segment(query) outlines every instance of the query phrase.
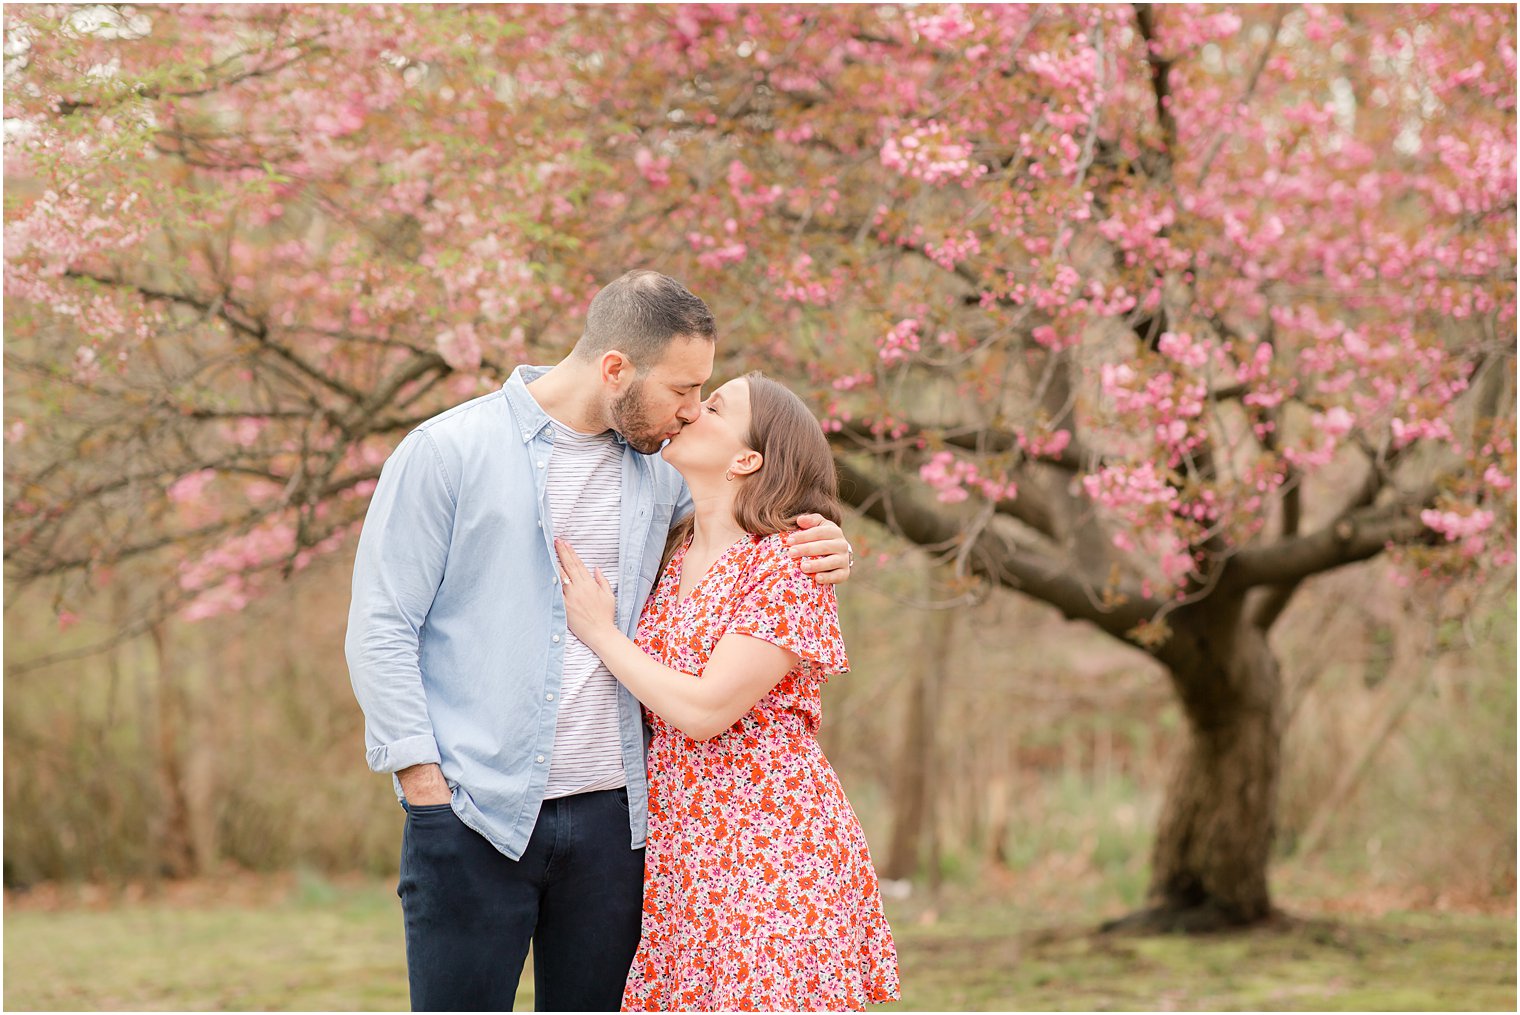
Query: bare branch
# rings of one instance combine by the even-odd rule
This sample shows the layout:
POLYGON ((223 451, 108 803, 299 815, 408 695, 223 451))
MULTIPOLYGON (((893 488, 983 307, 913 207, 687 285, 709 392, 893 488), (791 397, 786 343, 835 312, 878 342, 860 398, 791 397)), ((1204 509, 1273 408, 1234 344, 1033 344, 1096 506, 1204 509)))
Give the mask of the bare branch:
MULTIPOLYGON (((271 76, 317 52, 322 52, 325 48, 314 44, 328 33, 320 32, 308 38, 285 44, 300 51, 281 62, 244 71, 199 88, 168 90, 153 86, 137 86, 109 105, 116 105, 130 98, 139 98, 154 102, 162 98, 174 100, 202 97, 251 79, 271 76)), ((100 109, 102 104, 87 100, 59 100, 57 107, 60 115, 67 117, 81 110, 100 109)), ((232 55, 200 71, 198 76, 210 76, 235 60, 249 55, 246 51, 232 55)))
POLYGON ((183 293, 170 292, 125 279, 96 274, 76 269, 69 269, 64 272, 65 277, 87 279, 102 284, 134 290, 146 300, 172 303, 193 308, 223 321, 236 332, 254 339, 309 378, 356 404, 365 401, 361 392, 317 369, 295 353, 272 339, 266 326, 256 319, 245 319, 231 313, 230 309, 243 309, 225 294, 214 300, 183 293))

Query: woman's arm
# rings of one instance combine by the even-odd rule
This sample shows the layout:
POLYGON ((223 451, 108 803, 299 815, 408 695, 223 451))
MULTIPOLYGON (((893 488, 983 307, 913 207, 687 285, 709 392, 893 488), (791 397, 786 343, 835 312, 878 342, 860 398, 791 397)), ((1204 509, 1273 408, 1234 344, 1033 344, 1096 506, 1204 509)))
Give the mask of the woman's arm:
POLYGON ((565 582, 563 589, 569 627, 578 639, 600 657, 614 676, 630 690, 639 701, 694 740, 708 740, 722 733, 744 715, 800 661, 796 654, 765 641, 743 635, 726 635, 718 642, 701 678, 665 666, 644 652, 615 625, 615 600, 604 575, 589 572, 567 543, 555 541, 565 582))

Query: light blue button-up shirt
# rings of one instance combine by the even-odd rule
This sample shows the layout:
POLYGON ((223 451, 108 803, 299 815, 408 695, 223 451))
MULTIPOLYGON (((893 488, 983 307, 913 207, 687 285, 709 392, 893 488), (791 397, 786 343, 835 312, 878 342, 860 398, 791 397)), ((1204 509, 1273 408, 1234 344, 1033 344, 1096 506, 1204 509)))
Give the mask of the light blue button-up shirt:
MULTIPOLYGON (((520 366, 501 389, 448 410, 410 431, 383 467, 358 543, 346 645, 351 681, 365 717, 366 754, 371 770, 392 773, 416 764, 438 763, 452 791, 454 812, 507 856, 519 860, 534 828, 552 761, 567 622, 556 562, 546 482, 554 428, 525 385, 549 368, 520 366)), ((658 455, 641 455, 619 439, 623 448, 618 624, 631 637, 654 581, 671 521, 691 508, 682 477, 658 455)), ((628 785, 631 849, 644 844, 647 810, 644 731, 638 702, 619 687, 620 745, 628 785)))

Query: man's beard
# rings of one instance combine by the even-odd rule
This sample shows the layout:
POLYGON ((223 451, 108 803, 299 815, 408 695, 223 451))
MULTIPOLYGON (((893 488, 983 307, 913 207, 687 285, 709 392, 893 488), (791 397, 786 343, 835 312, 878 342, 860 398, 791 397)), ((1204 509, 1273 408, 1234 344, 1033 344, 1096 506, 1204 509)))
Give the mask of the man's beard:
POLYGON ((642 454, 651 455, 659 451, 668 431, 659 431, 648 413, 644 393, 644 379, 639 379, 613 401, 610 408, 612 428, 622 435, 631 447, 642 454))

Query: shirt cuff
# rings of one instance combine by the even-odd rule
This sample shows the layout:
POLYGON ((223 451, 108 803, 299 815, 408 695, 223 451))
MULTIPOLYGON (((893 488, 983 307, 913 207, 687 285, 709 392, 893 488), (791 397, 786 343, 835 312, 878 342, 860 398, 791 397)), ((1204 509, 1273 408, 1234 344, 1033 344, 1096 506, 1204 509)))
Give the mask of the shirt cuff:
POLYGON ((415 765, 432 763, 437 765, 441 760, 435 739, 432 735, 418 735, 367 749, 367 762, 372 771, 378 773, 394 773, 415 765))

